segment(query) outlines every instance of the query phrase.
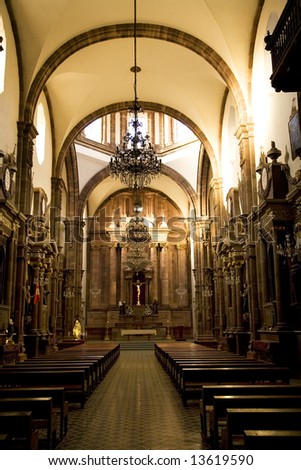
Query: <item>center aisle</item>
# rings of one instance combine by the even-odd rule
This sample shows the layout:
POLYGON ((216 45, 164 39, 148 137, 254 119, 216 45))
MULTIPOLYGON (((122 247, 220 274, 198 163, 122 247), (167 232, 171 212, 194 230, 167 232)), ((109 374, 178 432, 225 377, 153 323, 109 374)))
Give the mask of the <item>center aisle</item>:
POLYGON ((154 351, 147 350, 121 351, 119 358, 102 382, 93 393, 89 399, 84 409, 71 409, 69 416, 68 434, 57 449, 62 450, 168 450, 174 449, 183 450, 201 449, 200 420, 198 406, 189 406, 185 408, 170 379, 156 359, 154 351))

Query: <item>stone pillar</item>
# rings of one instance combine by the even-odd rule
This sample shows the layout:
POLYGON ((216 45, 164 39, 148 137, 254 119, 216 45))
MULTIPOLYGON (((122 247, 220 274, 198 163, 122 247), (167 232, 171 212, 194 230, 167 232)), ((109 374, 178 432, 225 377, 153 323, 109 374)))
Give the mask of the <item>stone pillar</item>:
POLYGON ((37 325, 38 332, 44 334, 45 332, 44 317, 43 319, 44 314, 43 309, 44 287, 44 278, 45 270, 43 264, 39 271, 39 276, 38 280, 40 293, 40 300, 38 304, 37 303, 38 307, 37 312, 38 312, 37 325))
POLYGON ((116 267, 117 263, 117 256, 115 243, 110 246, 110 256, 109 254, 110 260, 110 272, 109 293, 109 304, 112 305, 116 305, 117 301, 116 296, 116 277, 117 271, 116 267))
POLYGON ((235 328, 236 318, 236 305, 237 305, 236 301, 236 297, 235 278, 235 270, 233 266, 231 266, 230 271, 230 277, 231 297, 231 302, 230 319, 231 329, 232 333, 235 328))
POLYGON ((226 332, 231 332, 232 330, 232 319, 230 314, 231 304, 231 287, 228 281, 228 271, 225 272, 224 281, 225 303, 225 307, 226 325, 226 332))
MULTIPOLYGON (((282 291, 281 280, 281 266, 280 257, 277 253, 277 242, 273 240, 273 251, 274 269, 275 291, 276 310, 277 320, 276 328, 280 330, 282 329, 286 329, 288 325, 286 321, 285 322, 285 317, 283 309, 282 291)), ((276 239, 277 241, 277 236, 276 239)))
POLYGON ((63 247, 63 242, 62 237, 63 233, 61 233, 64 229, 61 222, 62 198, 63 180, 60 178, 51 178, 51 197, 50 220, 51 239, 55 240, 58 247, 63 247))
MULTIPOLYGON (((33 300, 32 316, 31 331, 31 333, 36 333, 38 332, 38 328, 39 322, 38 324, 39 312, 39 302, 37 303, 36 304, 33 300)), ((37 286, 39 288, 40 268, 36 265, 34 268, 34 287, 36 293, 37 286)))
POLYGON ((56 298, 57 305, 57 309, 56 326, 56 331, 55 329, 57 339, 62 339, 63 337, 63 312, 62 308, 63 292, 63 282, 64 276, 62 271, 59 271, 58 276, 57 300, 56 298))
POLYGON ((32 194, 33 189, 32 184, 33 149, 34 141, 38 133, 36 129, 32 123, 18 122, 18 143, 17 148, 18 154, 17 159, 18 163, 17 180, 16 189, 17 187, 16 202, 19 210, 26 214, 31 214, 32 194))
POLYGON ((257 254, 256 262, 257 266, 258 279, 257 277, 257 286, 260 305, 261 311, 261 323, 262 323, 261 327, 266 328, 266 323, 265 318, 263 312, 263 305, 269 302, 268 287, 268 277, 267 256, 266 247, 263 240, 259 234, 256 250, 257 254))
POLYGON ((200 339, 203 333, 202 316, 202 307, 201 284, 201 228, 200 224, 195 220, 193 226, 193 230, 194 250, 194 267, 193 271, 195 283, 194 284, 194 321, 197 327, 196 330, 196 342, 200 339))
POLYGON ((65 335, 72 334, 74 319, 80 315, 81 309, 81 294, 82 272, 82 260, 83 238, 83 231, 84 223, 80 217, 73 217, 64 221, 65 225, 65 231, 66 235, 65 240, 65 293, 65 302, 64 325, 65 335))
MULTIPOLYGON (((182 243, 184 244, 178 244, 176 248, 177 248, 177 260, 178 258, 177 267, 177 278, 176 280, 179 287, 186 288, 187 286, 187 274, 186 251, 186 244, 182 243)), ((187 295, 185 296, 177 296, 178 307, 183 307, 188 304, 187 303, 187 295)))
POLYGON ((242 209, 242 213, 246 214, 250 213, 252 208, 257 204, 257 192, 256 169, 255 162, 254 139, 254 125, 250 123, 246 124, 241 124, 237 131, 236 136, 239 142, 241 175, 240 180, 240 197, 242 209))
POLYGON ((116 246, 116 303, 123 298, 122 297, 121 285, 122 273, 122 260, 121 262, 122 256, 122 249, 119 243, 116 246))
POLYGON ((124 274, 126 258, 127 258, 126 248, 124 243, 122 243, 121 245, 120 243, 121 251, 121 256, 120 283, 120 299, 118 297, 118 302, 121 298, 123 300, 125 300, 127 296, 126 291, 125 278, 124 274))
POLYGON ((250 319, 249 317, 250 329, 250 345, 249 349, 251 349, 251 344, 252 340, 256 338, 256 326, 258 323, 258 297, 257 282, 258 274, 256 260, 257 262, 256 253, 256 247, 255 243, 249 243, 247 246, 247 258, 246 262, 247 268, 247 280, 248 278, 247 286, 247 290, 249 311, 250 319))
POLYGON ((120 141, 122 144, 123 137, 127 131, 127 112, 125 111, 121 111, 120 114, 120 141))
POLYGON ((160 273, 161 295, 161 304, 164 305, 169 305, 169 283, 168 262, 168 256, 167 249, 168 251, 168 246, 167 244, 163 244, 163 245, 164 246, 160 245, 161 250, 160 251, 160 273))
POLYGON ((241 268, 242 264, 240 261, 236 261, 235 264, 234 271, 235 275, 236 305, 236 331, 242 331, 244 330, 242 318, 242 299, 241 295, 242 291, 241 278, 241 268))
POLYGON ((152 264, 153 268, 153 273, 151 285, 150 290, 150 298, 153 302, 153 299, 157 299, 159 301, 158 280, 158 249, 156 244, 152 243, 150 245, 150 260, 152 264))
POLYGON ((222 267, 220 258, 217 265, 216 281, 217 284, 216 289, 216 299, 215 308, 217 309, 217 313, 219 320, 218 327, 218 331, 217 331, 219 343, 218 349, 222 349, 223 345, 222 340, 224 332, 224 322, 226 306, 226 293, 224 287, 224 279, 222 267))

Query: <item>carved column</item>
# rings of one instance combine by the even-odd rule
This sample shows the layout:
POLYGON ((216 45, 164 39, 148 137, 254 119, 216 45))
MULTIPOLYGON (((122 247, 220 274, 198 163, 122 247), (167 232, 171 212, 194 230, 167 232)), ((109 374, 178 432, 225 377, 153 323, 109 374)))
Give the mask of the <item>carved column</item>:
POLYGON ((18 151, 17 162, 18 160, 17 185, 18 193, 16 196, 17 205, 22 212, 26 214, 31 214, 32 194, 32 177, 33 155, 34 140, 38 133, 36 129, 32 123, 18 122, 18 143, 17 147, 18 151))
POLYGON ((156 244, 152 243, 150 245, 150 260, 152 263, 153 269, 153 273, 150 292, 150 298, 153 302, 153 299, 157 299, 159 301, 158 280, 158 249, 156 244))
POLYGON ((63 227, 61 218, 62 202, 62 198, 63 180, 60 178, 51 178, 51 198, 50 219, 50 223, 51 237, 56 243, 58 247, 62 247, 63 245, 64 225, 63 227))
POLYGON ((115 306, 117 302, 116 293, 116 277, 117 271, 116 267, 117 263, 117 255, 115 243, 110 246, 110 272, 109 293, 109 304, 113 306, 114 304, 115 306))
POLYGON ((247 292, 248 296, 249 311, 250 319, 250 341, 256 338, 256 326, 258 323, 258 300, 257 279, 258 275, 257 266, 256 247, 255 243, 249 243, 247 246, 247 272, 248 284, 247 282, 248 290, 247 292))
POLYGON ((287 323, 285 319, 283 308, 283 301, 282 297, 283 297, 281 282, 281 274, 282 276, 281 267, 281 262, 279 254, 277 254, 277 233, 276 235, 276 239, 273 243, 273 249, 274 269, 275 291, 276 310, 277 320, 277 326, 276 324, 277 329, 283 329, 287 328, 287 323))
POLYGON ((257 191, 256 170, 255 163, 254 140, 254 125, 249 123, 247 124, 242 124, 237 131, 236 136, 239 142, 241 175, 240 192, 240 197, 242 208, 242 213, 247 214, 251 212, 252 207, 257 204, 257 191))
POLYGON ((235 278, 236 310, 236 319, 235 323, 236 331, 243 331, 244 329, 243 325, 242 310, 242 299, 241 295, 242 291, 241 278, 241 267, 243 263, 242 261, 237 260, 235 261, 234 272, 235 278))
POLYGON ((265 244, 262 237, 259 235, 258 239, 257 250, 257 270, 258 274, 257 285, 260 302, 261 308, 261 317, 262 327, 265 328, 265 319, 263 311, 263 306, 269 302, 268 279, 267 253, 265 244))
POLYGON ((167 244, 163 244, 160 251, 160 271, 161 297, 161 301, 162 305, 168 305, 169 303, 169 291, 168 264, 168 246, 167 244))

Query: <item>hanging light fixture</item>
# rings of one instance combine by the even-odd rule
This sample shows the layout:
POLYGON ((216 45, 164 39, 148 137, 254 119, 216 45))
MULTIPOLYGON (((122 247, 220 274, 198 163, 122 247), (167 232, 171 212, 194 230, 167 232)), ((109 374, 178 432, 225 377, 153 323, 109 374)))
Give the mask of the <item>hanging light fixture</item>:
POLYGON ((137 272, 142 271, 152 264, 149 258, 148 248, 151 240, 151 236, 148 230, 148 226, 143 217, 139 215, 142 210, 142 206, 137 194, 135 194, 134 211, 134 216, 130 220, 126 227, 127 251, 127 260, 125 266, 137 272))
POLYGON ((127 132, 123 137, 121 145, 116 147, 116 152, 111 158, 110 165, 110 172, 112 176, 120 180, 124 184, 133 189, 141 189, 148 185, 154 178, 160 175, 162 168, 162 164, 149 140, 149 135, 143 135, 140 129, 142 125, 138 118, 138 113, 144 112, 140 106, 137 95, 137 73, 142 70, 137 65, 137 31, 136 8, 136 0, 134 0, 134 66, 130 69, 134 74, 134 100, 132 108, 129 110, 133 115, 130 124, 133 130, 132 132, 127 132))

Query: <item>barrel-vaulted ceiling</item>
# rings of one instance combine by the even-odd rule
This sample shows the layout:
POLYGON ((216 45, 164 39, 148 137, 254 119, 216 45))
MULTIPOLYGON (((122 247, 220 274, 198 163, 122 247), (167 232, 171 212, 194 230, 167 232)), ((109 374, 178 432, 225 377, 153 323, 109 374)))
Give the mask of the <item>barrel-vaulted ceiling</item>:
MULTIPOLYGON (((218 155, 222 113, 226 93, 230 90, 242 113, 248 111, 243 104, 248 102, 248 86, 250 79, 250 68, 251 46, 254 42, 254 29, 263 0, 137 0, 137 62, 142 70, 138 76, 138 98, 143 103, 150 103, 154 110, 170 111, 192 126, 205 143, 209 154, 218 155)), ((5 0, 12 15, 19 40, 23 78, 24 102, 29 99, 26 110, 30 113, 41 90, 46 86, 48 99, 51 106, 55 140, 54 154, 58 157, 65 142, 79 123, 98 110, 105 110, 133 99, 133 75, 130 71, 133 61, 133 22, 134 0, 5 0)))

